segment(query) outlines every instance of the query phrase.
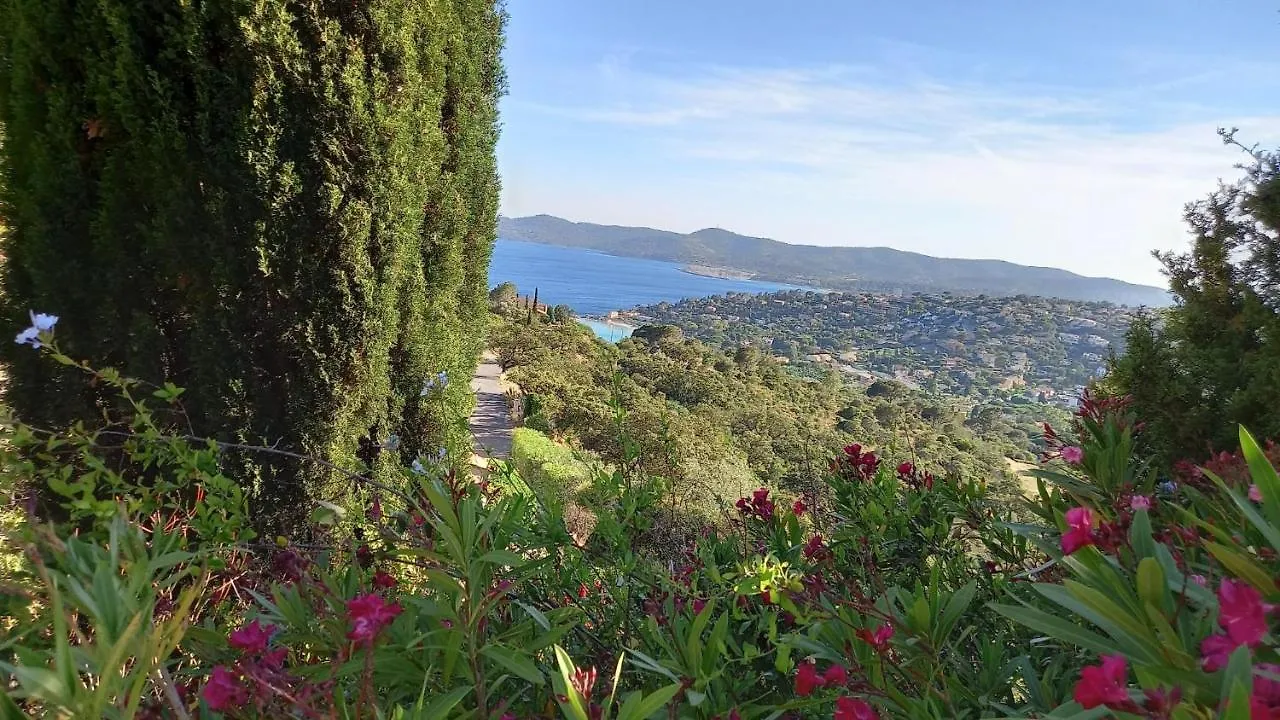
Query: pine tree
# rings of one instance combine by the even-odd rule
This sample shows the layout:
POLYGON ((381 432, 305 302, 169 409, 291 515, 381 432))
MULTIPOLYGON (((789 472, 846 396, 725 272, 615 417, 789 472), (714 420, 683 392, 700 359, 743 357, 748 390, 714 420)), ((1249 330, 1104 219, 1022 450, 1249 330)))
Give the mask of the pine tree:
MULTIPOLYGON (((6 0, 0 6, 0 118, 7 134, 3 149, 3 214, 11 230, 4 243, 4 316, 16 330, 30 307, 59 314, 58 339, 70 353, 149 381, 169 379, 189 389, 184 399, 192 430, 228 440, 273 444, 347 466, 394 430, 409 454, 462 440, 447 408, 459 406, 466 383, 453 383, 444 396, 419 394, 426 379, 443 370, 456 379, 468 375, 482 343, 487 264, 496 228, 497 100, 504 83, 500 60, 503 14, 493 0, 289 3, 284 0, 107 0, 89 4, 65 0, 6 0)), ((25 420, 44 427, 98 419, 109 401, 77 376, 10 346, 8 400, 25 420)), ((239 458, 235 473, 254 489, 258 510, 286 525, 306 510, 309 496, 337 497, 349 491, 323 468, 256 456, 239 458)))
MULTIPOLYGON (((1202 460, 1212 451, 1234 449, 1238 423, 1265 437, 1280 436, 1280 294, 1276 292, 1280 269, 1280 168, 1277 155, 1249 149, 1254 161, 1241 183, 1221 186, 1206 199, 1189 205, 1184 216, 1194 236, 1189 253, 1158 253, 1176 303, 1159 317, 1141 317, 1129 331, 1127 354, 1113 361, 1111 390, 1130 395, 1145 428, 1139 437, 1146 451, 1166 466, 1180 459, 1202 460)), ((1228 143, 1236 144, 1231 133, 1223 133, 1228 143)))

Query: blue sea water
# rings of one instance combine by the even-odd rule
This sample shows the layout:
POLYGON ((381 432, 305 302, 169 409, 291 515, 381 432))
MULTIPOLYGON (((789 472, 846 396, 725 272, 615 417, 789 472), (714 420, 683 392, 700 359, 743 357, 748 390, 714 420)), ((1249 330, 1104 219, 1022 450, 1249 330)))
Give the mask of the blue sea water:
MULTIPOLYGON (((704 277, 685 272, 678 263, 612 256, 594 251, 527 242, 499 239, 495 245, 489 269, 490 286, 509 281, 515 283, 521 294, 530 294, 537 288, 540 302, 551 305, 567 304, 581 315, 603 316, 612 310, 625 310, 640 305, 735 292, 763 293, 796 287, 777 283, 704 277)), ((617 327, 600 325, 593 330, 606 339, 617 331, 617 327)))

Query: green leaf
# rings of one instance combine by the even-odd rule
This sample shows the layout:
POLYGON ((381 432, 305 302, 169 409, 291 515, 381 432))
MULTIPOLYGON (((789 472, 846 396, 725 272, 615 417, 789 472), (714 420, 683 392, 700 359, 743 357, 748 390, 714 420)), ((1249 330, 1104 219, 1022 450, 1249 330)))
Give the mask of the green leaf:
POLYGON ((618 720, 643 720, 650 717, 659 710, 668 704, 683 687, 682 683, 676 682, 653 692, 643 698, 632 710, 630 714, 625 713, 626 709, 624 705, 624 713, 620 713, 618 720))
POLYGON ((481 650, 481 654, 490 659, 507 670, 529 683, 539 685, 545 684, 545 678, 530 658, 508 648, 496 645, 487 645, 481 650))
POLYGON ((976 594, 977 588, 977 582, 971 580, 952 595, 945 606, 937 625, 939 635, 935 639, 935 644, 940 645, 944 643, 954 627, 971 603, 976 594))
POLYGON ((1129 536, 1134 553, 1139 558, 1152 558, 1157 550, 1154 542, 1149 514, 1147 510, 1138 510, 1134 514, 1129 536))
POLYGON ((1253 502, 1228 487, 1222 479, 1212 472, 1206 469, 1202 469, 1203 474, 1211 479, 1231 499, 1246 518, 1267 540, 1274 550, 1280 551, 1280 529, 1262 517, 1254 506, 1253 502))
POLYGON ((556 644, 554 651, 560 673, 562 695, 565 699, 562 703, 557 699, 564 713, 572 720, 589 720, 584 701, 578 691, 573 687, 572 678, 576 668, 571 658, 560 646, 556 644))
POLYGON ((22 711, 16 703, 7 693, 0 691, 0 720, 30 720, 30 717, 22 711))
POLYGON ((992 603, 987 606, 1012 620, 1051 637, 1100 654, 1108 654, 1116 652, 1115 644, 1102 636, 1068 620, 1033 608, 992 603))
POLYGON ((519 600, 515 600, 516 604, 526 611, 535 622, 545 630, 551 630, 550 623, 545 614, 535 607, 519 600))
POLYGON ((1161 568, 1157 560, 1153 557, 1148 556, 1139 561, 1137 577, 1138 594, 1140 599, 1154 607, 1161 608, 1165 607, 1165 601, 1168 591, 1161 568))
POLYGON ((447 717, 449 712, 465 697, 474 690, 472 685, 464 685, 452 689, 448 693, 433 699, 431 703, 415 715, 424 720, 433 720, 447 717))
POLYGON ((1258 486, 1269 521, 1274 525, 1280 525, 1280 477, 1254 438, 1242 424, 1239 431, 1242 452, 1250 468, 1252 482, 1258 486))
POLYGON ((1216 559, 1233 575, 1245 580, 1257 589, 1264 593, 1271 593, 1275 587, 1275 583, 1270 574, 1248 558, 1223 545, 1206 540, 1205 546, 1216 559))
POLYGON ((517 567, 523 563, 524 559, 519 555, 509 550, 503 548, 499 548, 490 551, 481 556, 478 560, 480 562, 513 567, 517 567))
POLYGON ((310 518, 311 522, 318 525, 329 527, 334 526, 344 518, 346 514, 346 510, 338 505, 322 500, 313 501, 318 505, 312 512, 310 518))

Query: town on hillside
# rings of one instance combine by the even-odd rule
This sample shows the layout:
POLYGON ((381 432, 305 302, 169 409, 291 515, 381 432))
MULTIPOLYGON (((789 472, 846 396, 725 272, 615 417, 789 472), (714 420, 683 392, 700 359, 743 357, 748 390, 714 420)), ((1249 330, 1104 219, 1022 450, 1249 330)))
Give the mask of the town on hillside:
POLYGON ((689 335, 724 346, 753 345, 769 351, 783 363, 831 367, 868 385, 877 380, 893 380, 912 388, 966 397, 979 401, 1053 405, 1072 410, 1090 379, 1104 374, 1109 354, 1123 352, 1125 331, 1139 310, 1105 303, 1072 301, 1028 296, 1004 297, 962 296, 949 293, 904 295, 791 290, 765 294, 734 293, 642 307, 625 314, 634 322, 676 325, 689 335))

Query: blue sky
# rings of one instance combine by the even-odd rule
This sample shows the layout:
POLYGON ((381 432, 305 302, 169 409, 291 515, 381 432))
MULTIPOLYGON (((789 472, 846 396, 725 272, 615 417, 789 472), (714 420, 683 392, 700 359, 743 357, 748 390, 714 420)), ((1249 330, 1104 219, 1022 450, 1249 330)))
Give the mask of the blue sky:
POLYGON ((806 244, 887 246, 942 256, 997 258, 1152 284, 1164 284, 1150 250, 1186 247, 1181 207, 1238 174, 1239 154, 1222 146, 1214 131, 1219 126, 1240 126, 1242 139, 1274 144, 1280 137, 1280 5, 1270 0, 939 0, 762 2, 757 0, 510 0, 506 59, 511 92, 503 103, 503 133, 499 150, 504 215, 553 214, 575 220, 691 231, 708 226, 806 244))

